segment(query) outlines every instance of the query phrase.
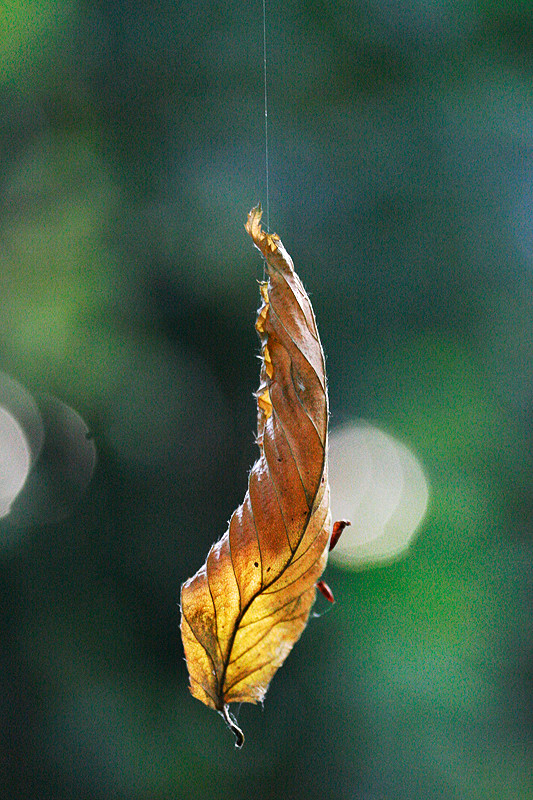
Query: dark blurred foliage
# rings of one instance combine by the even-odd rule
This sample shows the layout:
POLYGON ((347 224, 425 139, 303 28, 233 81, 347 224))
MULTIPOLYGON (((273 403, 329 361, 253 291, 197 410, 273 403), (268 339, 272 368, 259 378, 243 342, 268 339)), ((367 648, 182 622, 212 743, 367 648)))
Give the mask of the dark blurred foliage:
POLYGON ((313 621, 271 687, 264 709, 243 705, 239 715, 248 740, 240 753, 218 717, 189 696, 178 627, 179 585, 199 567, 243 496, 253 459, 258 344, 253 326, 262 265, 243 229, 246 212, 259 198, 265 202, 261 3, 9 0, 0 9, 0 296, 0 368, 38 398, 51 394, 77 411, 89 428, 99 456, 92 482, 60 521, 14 514, 1 524, 0 795, 7 800, 253 798, 525 800, 533 797, 532 517, 533 193, 533 14, 529 2, 422 0, 267 1, 270 103, 271 221, 292 254, 314 304, 328 362, 332 423, 361 416, 404 441, 420 459, 430 485, 430 508, 417 540, 405 558, 385 568, 349 573, 330 566, 328 577, 338 601, 331 612, 313 621))

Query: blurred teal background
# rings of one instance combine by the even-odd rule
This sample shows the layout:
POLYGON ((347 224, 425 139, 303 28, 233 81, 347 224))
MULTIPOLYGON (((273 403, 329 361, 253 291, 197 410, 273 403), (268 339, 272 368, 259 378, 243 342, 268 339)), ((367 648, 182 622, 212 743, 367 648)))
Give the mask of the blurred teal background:
MULTIPOLYGON (((0 368, 42 404, 51 395, 75 410, 88 427, 99 458, 87 491, 70 492, 58 515, 20 496, 1 523, 0 793, 7 800, 164 800, 310 798, 325 800, 531 800, 533 796, 532 456, 533 388, 533 11, 529 1, 336 0, 332 3, 267 0, 270 98, 271 226, 280 233, 312 298, 327 359, 333 425, 356 417, 367 420, 405 443, 423 464, 430 491, 429 512, 409 553, 390 566, 349 573, 330 565, 326 575, 338 601, 328 614, 312 620, 260 707, 243 706, 238 716, 248 738, 241 753, 218 717, 189 696, 178 627, 179 585, 199 567, 245 493, 247 473, 257 454, 253 437, 259 348, 254 326, 262 264, 242 226, 250 206, 265 199, 261 3, 9 0, 0 7, 0 368)), ((54 475, 59 492, 69 476, 54 475)))

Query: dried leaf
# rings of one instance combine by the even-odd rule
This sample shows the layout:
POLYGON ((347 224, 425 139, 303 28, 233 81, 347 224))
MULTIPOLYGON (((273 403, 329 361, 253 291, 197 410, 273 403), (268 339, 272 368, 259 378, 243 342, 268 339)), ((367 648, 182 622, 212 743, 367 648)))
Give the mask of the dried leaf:
POLYGON ((227 533, 211 548, 205 565, 183 585, 181 595, 181 629, 193 696, 220 712, 235 733, 240 747, 239 730, 228 712, 228 703, 262 701, 271 680, 304 630, 316 595, 315 585, 326 564, 330 529, 329 490, 327 475, 327 436, 328 408, 324 359, 311 303, 277 234, 265 233, 261 227, 261 206, 250 210, 246 229, 265 258, 269 281, 260 285, 262 303, 255 323, 262 345, 261 383, 257 392, 259 458, 251 470, 244 503, 232 515, 227 533))

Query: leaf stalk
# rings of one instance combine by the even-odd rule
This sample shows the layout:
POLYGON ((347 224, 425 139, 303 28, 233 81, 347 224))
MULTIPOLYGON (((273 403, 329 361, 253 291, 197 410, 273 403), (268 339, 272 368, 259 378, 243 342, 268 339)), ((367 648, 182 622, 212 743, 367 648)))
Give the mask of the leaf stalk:
POLYGON ((229 705, 225 704, 219 713, 223 718, 226 724, 233 734, 235 738, 235 748, 241 749, 245 740, 244 733, 238 725, 233 715, 229 710, 229 705))

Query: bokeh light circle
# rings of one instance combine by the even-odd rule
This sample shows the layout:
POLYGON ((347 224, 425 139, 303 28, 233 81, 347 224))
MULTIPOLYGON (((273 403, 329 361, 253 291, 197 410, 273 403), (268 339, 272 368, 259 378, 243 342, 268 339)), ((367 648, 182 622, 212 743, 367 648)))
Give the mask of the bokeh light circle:
POLYGON ((0 407, 0 518, 8 515, 13 502, 22 489, 28 476, 31 464, 31 450, 23 430, 17 421, 7 409, 0 407))
POLYGON ((329 476, 331 491, 331 503, 333 519, 349 519, 352 525, 345 530, 330 557, 340 567, 357 568, 394 559, 408 547, 426 511, 429 495, 427 483, 421 465, 406 446, 377 428, 361 422, 353 422, 331 432, 329 448, 329 476))

